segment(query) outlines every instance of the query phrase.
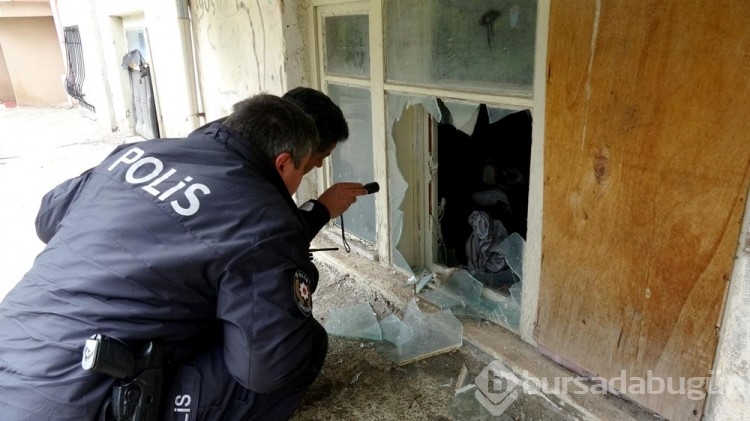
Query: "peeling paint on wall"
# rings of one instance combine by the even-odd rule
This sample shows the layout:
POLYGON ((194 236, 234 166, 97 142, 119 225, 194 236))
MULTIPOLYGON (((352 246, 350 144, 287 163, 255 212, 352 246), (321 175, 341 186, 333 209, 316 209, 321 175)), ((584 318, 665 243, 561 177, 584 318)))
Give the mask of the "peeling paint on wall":
POLYGON ((200 80, 206 116, 208 121, 227 115, 236 102, 263 91, 275 94, 282 94, 284 53, 283 36, 281 32, 281 11, 278 3, 255 0, 250 2, 234 0, 199 0, 192 5, 194 19, 193 28, 195 34, 200 80))

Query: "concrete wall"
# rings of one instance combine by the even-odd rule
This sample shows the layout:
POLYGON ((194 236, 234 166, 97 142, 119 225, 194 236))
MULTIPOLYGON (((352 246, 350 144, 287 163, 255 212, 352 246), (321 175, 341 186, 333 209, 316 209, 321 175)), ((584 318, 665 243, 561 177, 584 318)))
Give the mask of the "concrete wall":
POLYGON ((280 95, 286 90, 284 71, 285 60, 284 53, 284 33, 282 29, 282 12, 280 2, 240 2, 221 0, 201 0, 191 2, 196 51, 198 58, 198 71, 204 110, 208 121, 230 114, 233 104, 252 95, 264 91, 268 93, 280 95))
MULTIPOLYGON (((285 91, 300 86, 312 86, 310 63, 310 49, 316 47, 308 45, 309 41, 308 11, 307 0, 287 0, 281 5, 284 51, 284 70, 286 78, 285 91)), ((318 197, 321 190, 321 180, 319 180, 320 171, 311 171, 303 179, 297 191, 296 197, 299 203, 318 197)))
POLYGON ((0 41, 17 102, 21 105, 54 105, 66 102, 67 98, 63 87, 62 76, 65 72, 56 32, 51 15, 36 17, 0 17, 0 41))
POLYGON ((1 44, 0 46, 0 102, 9 101, 15 101, 15 96, 12 84, 8 70, 6 61, 3 52, 1 44))
POLYGON ((245 3, 223 0, 202 0, 190 2, 189 14, 180 9, 182 2, 162 2, 102 0, 82 2, 78 0, 56 0, 61 27, 78 24, 84 46, 90 45, 92 49, 86 50, 87 94, 104 100, 96 103, 98 117, 113 119, 113 128, 130 124, 130 90, 125 71, 121 69, 121 58, 127 51, 123 29, 134 18, 141 19, 146 30, 151 56, 151 66, 161 137, 181 137, 203 123, 227 115, 235 103, 261 91, 281 95, 290 85, 296 86, 308 83, 306 9, 302 0, 245 3), (94 79, 102 82, 95 87, 94 79), (203 119, 198 113, 206 113, 203 119), (96 22, 95 26, 86 22, 96 22))
POLYGON ((95 23, 94 12, 89 6, 89 1, 71 0, 57 0, 55 9, 57 28, 62 44, 62 51, 65 52, 64 37, 63 32, 65 27, 77 26, 80 35, 83 54, 83 61, 85 68, 85 72, 82 89, 85 101, 95 107, 96 118, 104 124, 111 123, 113 131, 118 127, 116 123, 112 123, 110 118, 111 106, 110 96, 107 91, 105 81, 102 76, 103 72, 101 53, 102 39, 99 33, 99 28, 95 23))
POLYGON ((128 51, 124 31, 135 19, 145 29, 151 57, 150 65, 161 137, 183 137, 203 122, 195 116, 200 112, 194 89, 194 71, 192 67, 192 45, 189 38, 190 22, 179 13, 178 2, 136 0, 125 2, 114 0, 91 0, 84 2, 77 0, 57 0, 61 23, 66 26, 75 22, 79 24, 83 43, 92 46, 91 54, 95 58, 86 62, 87 74, 102 84, 92 88, 92 95, 104 97, 102 104, 106 109, 96 111, 99 117, 111 119, 113 128, 132 129, 131 91, 127 72, 121 68, 122 58, 128 51))
POLYGON ((289 89, 299 86, 310 86, 311 82, 310 78, 309 49, 311 46, 308 45, 309 40, 307 16, 308 9, 306 0, 288 0, 282 3, 281 10, 284 50, 284 68, 286 79, 285 86, 289 89))
POLYGON ((142 19, 148 37, 152 74, 162 137, 181 137, 206 121, 228 115, 233 104, 249 96, 263 91, 282 95, 287 85, 285 66, 289 61, 295 69, 293 80, 295 86, 306 81, 305 14, 298 1, 286 2, 256 2, 249 4, 218 0, 192 1, 189 17, 179 6, 186 3, 133 1, 124 4, 115 0, 88 1, 57 0, 61 26, 78 24, 84 45, 103 45, 99 52, 90 51, 96 59, 88 60, 88 50, 86 55, 87 79, 89 74, 106 84, 99 86, 86 86, 92 97, 104 98, 103 106, 109 106, 112 110, 97 110, 98 115, 111 118, 120 125, 128 123, 130 112, 130 92, 125 73, 121 68, 121 58, 127 51, 124 39, 124 27, 135 15, 142 19), (295 52, 289 57, 285 56, 285 37, 293 42, 295 52), (93 28, 84 21, 95 21, 97 27, 93 28), (200 112, 205 112, 205 118, 197 117, 200 112), (191 28, 195 45, 191 43, 191 28))
POLYGON ((162 125, 162 136, 171 137, 181 137, 186 135, 201 123, 195 116, 199 111, 195 103, 194 82, 194 75, 192 58, 187 55, 193 53, 188 34, 184 34, 183 30, 189 28, 187 20, 181 21, 178 17, 178 11, 174 2, 159 1, 144 3, 144 12, 146 27, 148 31, 153 64, 152 69, 152 76, 154 81, 157 100, 161 111, 162 125))
POLYGON ((750 402, 750 338, 750 308, 748 304, 750 300, 750 205, 746 207, 742 233, 738 246, 735 265, 724 309, 724 314, 719 335, 719 342, 714 367, 705 420, 715 420, 746 419, 748 415, 747 403, 750 402))
MULTIPOLYGON (((125 26, 129 24, 134 20, 143 21, 143 2, 134 0, 126 3, 110 1, 92 1, 90 7, 94 15, 92 19, 96 22, 101 47, 99 52, 102 71, 100 77, 104 82, 104 90, 111 108, 107 114, 115 126, 122 130, 133 130, 131 89, 127 71, 122 68, 122 58, 128 51, 125 35, 125 26)), ((97 110, 98 114, 105 116, 104 111, 97 110)), ((161 119, 159 115, 159 124, 161 127, 161 119)))

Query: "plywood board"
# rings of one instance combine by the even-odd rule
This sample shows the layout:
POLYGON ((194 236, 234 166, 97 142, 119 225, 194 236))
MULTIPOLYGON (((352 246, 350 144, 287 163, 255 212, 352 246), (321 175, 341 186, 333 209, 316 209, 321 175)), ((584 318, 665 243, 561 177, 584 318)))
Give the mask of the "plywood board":
POLYGON ((671 419, 699 419, 705 401, 695 379, 709 377, 717 341, 717 324, 735 253, 750 176, 750 1, 641 1, 589 0, 551 3, 549 31, 546 110, 543 252, 537 336, 539 344, 592 374, 611 379, 625 375, 626 383, 618 385, 627 396, 671 419), (649 378, 672 381, 673 391, 682 383, 696 393, 648 393, 633 385, 649 378))

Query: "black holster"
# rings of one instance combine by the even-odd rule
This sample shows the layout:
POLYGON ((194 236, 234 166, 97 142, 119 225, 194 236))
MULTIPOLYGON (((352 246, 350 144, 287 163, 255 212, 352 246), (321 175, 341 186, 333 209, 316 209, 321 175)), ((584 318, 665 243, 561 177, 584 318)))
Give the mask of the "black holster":
POLYGON ((103 335, 96 334, 86 341, 83 353, 82 364, 84 369, 109 375, 118 379, 113 387, 109 411, 115 421, 158 421, 161 398, 167 361, 165 348, 152 341, 147 342, 135 350, 120 340, 103 335))

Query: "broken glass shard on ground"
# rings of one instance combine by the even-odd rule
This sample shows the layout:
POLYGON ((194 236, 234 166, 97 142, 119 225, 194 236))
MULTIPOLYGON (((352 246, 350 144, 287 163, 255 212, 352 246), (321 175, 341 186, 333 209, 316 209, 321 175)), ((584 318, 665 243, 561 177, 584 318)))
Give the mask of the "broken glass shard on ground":
POLYGON ((450 309, 454 315, 488 320, 512 330, 517 330, 520 323, 520 283, 513 291, 518 297, 518 302, 513 298, 497 293, 483 294, 484 285, 477 280, 466 270, 461 269, 452 272, 447 281, 443 284, 432 288, 419 294, 419 296, 443 309, 450 309))
POLYGON ((463 327, 459 320, 448 310, 443 310, 437 313, 423 313, 417 305, 414 299, 408 305, 402 319, 403 324, 412 330, 413 334, 412 338, 398 347, 398 363, 402 365, 425 358, 460 348, 462 344, 463 327))
POLYGON ((481 297, 481 292, 483 287, 482 283, 473 278, 466 270, 459 270, 451 273, 445 283, 437 287, 422 292, 420 296, 436 305, 442 309, 458 307, 464 307, 479 304, 481 297))
POLYGON ((369 303, 363 303, 348 307, 331 310, 324 326, 329 334, 356 339, 385 340, 391 344, 384 348, 380 350, 390 360, 402 365, 460 348, 462 344, 463 326, 449 310, 443 310, 437 313, 423 313, 419 309, 414 299, 407 306, 402 320, 391 314, 378 321, 369 303))
POLYGON ((403 323, 400 319, 391 313, 379 322, 382 334, 382 339, 387 341, 397 346, 402 345, 410 340, 413 336, 413 332, 411 328, 403 323))
POLYGON ((376 340, 382 340, 382 335, 380 325, 370 304, 366 302, 343 308, 331 310, 324 326, 326 331, 330 334, 338 336, 361 339, 376 340))
POLYGON ((520 306, 510 298, 496 293, 495 297, 489 298, 483 297, 479 305, 472 306, 451 308, 454 314, 458 316, 488 320, 517 332, 520 322, 520 306))

